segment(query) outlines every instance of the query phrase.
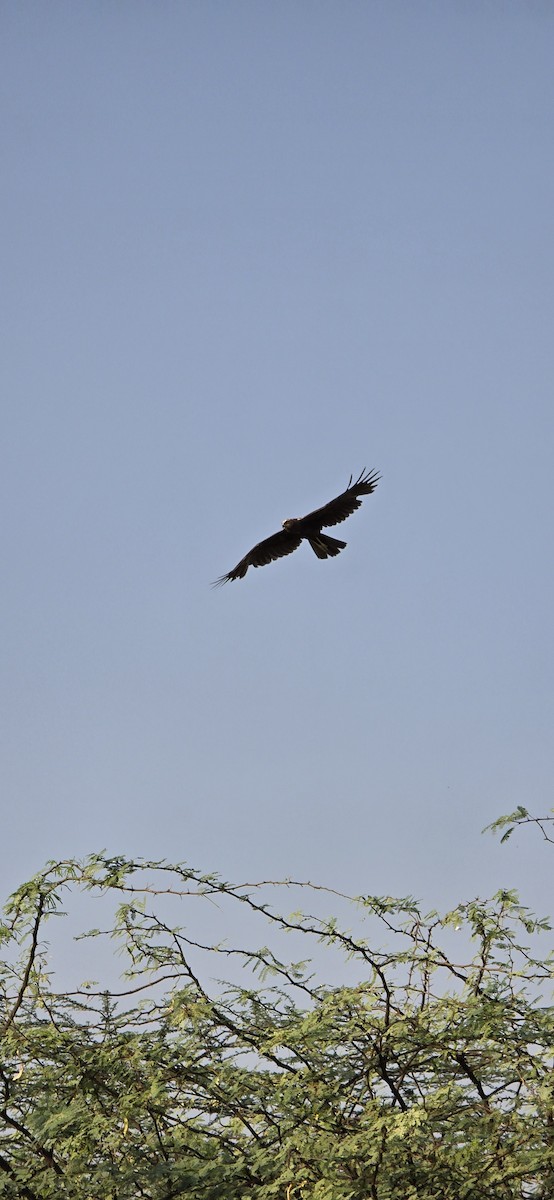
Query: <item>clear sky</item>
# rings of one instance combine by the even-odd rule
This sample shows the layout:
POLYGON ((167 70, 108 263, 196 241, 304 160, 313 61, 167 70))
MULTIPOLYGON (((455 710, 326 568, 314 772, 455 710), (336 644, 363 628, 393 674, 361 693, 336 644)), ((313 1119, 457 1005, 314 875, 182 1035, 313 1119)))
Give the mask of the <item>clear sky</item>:
POLYGON ((231 879, 298 876, 357 892, 413 894, 440 908, 514 884, 539 911, 548 910, 551 860, 537 838, 519 836, 502 848, 481 827, 521 803, 538 813, 552 806, 554 568, 552 555, 554 204, 554 8, 550 2, 396 0, 211 2, 21 3, 1 11, 2 205, 2 583, 3 893, 53 859, 97 850, 185 861, 231 879), (217 591, 208 586, 288 516, 300 515, 336 495, 363 466, 382 471, 380 487, 339 531, 349 545, 337 559, 320 563, 308 548, 217 591))

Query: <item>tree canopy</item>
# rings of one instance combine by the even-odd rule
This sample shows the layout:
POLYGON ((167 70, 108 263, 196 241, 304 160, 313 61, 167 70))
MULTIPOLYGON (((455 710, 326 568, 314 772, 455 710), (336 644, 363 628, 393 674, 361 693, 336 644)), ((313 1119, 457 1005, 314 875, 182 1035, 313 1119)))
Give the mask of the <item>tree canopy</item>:
POLYGON ((75 1200, 166 1200, 180 1196, 212 1200, 506 1200, 554 1196, 553 958, 537 951, 538 934, 548 927, 506 890, 485 902, 473 900, 444 915, 423 913, 413 898, 344 897, 313 884, 265 883, 234 885, 179 864, 127 860, 98 853, 82 861, 54 861, 12 895, 3 914, 0 989, 3 1034, 0 1059, 0 1197, 31 1200, 65 1197, 75 1200), (87 893, 105 924, 84 934, 94 944, 107 937, 122 957, 122 980, 68 984, 72 961, 56 949, 65 901, 69 920, 80 893, 87 893), (249 937, 215 942, 192 930, 199 899, 223 912, 227 932, 236 923, 249 937), (338 982, 325 982, 325 963, 339 951, 345 962, 338 982), (306 949, 301 961, 290 961, 283 953, 284 934, 306 949), (284 905, 301 892, 302 910, 285 916, 284 905), (331 902, 341 909, 341 920, 325 914, 331 902), (258 920, 271 946, 259 944, 258 920), (224 964, 229 983, 216 980, 224 964))

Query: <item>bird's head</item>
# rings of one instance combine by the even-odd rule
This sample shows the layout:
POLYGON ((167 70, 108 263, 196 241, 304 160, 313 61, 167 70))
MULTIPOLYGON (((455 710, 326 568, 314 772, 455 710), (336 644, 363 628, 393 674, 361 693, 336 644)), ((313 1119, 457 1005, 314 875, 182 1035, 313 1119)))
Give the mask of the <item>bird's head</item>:
POLYGON ((294 518, 289 518, 282 521, 282 526, 285 530, 289 530, 296 524, 298 519, 294 518))

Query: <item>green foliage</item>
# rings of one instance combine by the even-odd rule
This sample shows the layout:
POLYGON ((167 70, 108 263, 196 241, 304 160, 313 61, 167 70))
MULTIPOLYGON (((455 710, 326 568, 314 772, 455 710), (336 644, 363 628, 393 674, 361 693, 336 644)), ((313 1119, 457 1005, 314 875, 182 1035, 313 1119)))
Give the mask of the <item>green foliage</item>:
POLYGON ((0 1198, 34 1200, 169 1200, 180 1195, 205 1200, 519 1200, 554 1196, 554 1013, 550 1004, 553 962, 528 948, 548 923, 536 920, 510 891, 463 905, 444 916, 421 913, 415 900, 365 896, 352 900, 332 894, 353 928, 316 910, 332 893, 310 884, 230 884, 179 865, 128 861, 99 854, 80 862, 54 862, 10 897, 0 934, 5 952, 0 971, 2 1042, 0 1057, 0 1198), (108 936, 125 959, 124 983, 117 987, 59 986, 45 938, 49 924, 78 891, 88 892, 103 914, 111 902, 109 927, 88 932, 89 946, 108 936), (271 929, 272 948, 237 947, 193 937, 172 919, 175 906, 196 917, 199 899, 218 906, 228 930, 236 904, 241 923, 260 920, 271 929), (316 911, 280 916, 271 897, 293 886, 316 911), (320 981, 321 961, 338 951, 345 957, 340 985, 320 981), (211 982, 214 966, 224 958, 237 979, 225 985, 211 982), (305 959, 289 963, 282 946, 284 934, 306 949, 305 959))
POLYGON ((502 844, 510 838, 516 827, 529 824, 534 825, 538 828, 546 842, 554 843, 554 839, 549 831, 554 823, 554 817, 551 813, 543 817, 532 816, 525 807, 519 805, 515 811, 510 814, 503 815, 487 827, 485 831, 497 832, 504 830, 501 839, 502 844))

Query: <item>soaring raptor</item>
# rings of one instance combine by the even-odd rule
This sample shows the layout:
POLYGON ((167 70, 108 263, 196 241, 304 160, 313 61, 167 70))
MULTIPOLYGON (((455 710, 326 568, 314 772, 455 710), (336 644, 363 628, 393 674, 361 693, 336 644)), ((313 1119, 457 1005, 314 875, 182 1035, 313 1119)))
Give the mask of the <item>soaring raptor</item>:
POLYGON ((355 482, 351 476, 346 490, 325 505, 300 518, 291 518, 283 521, 281 530, 254 546, 231 571, 215 580, 214 587, 245 576, 250 566, 257 568, 289 554, 298 548, 304 539, 308 541, 318 558, 323 559, 338 555, 347 543, 320 532, 323 528, 333 526, 347 519, 363 503, 359 497, 372 494, 380 478, 378 471, 365 472, 365 468, 355 482))

